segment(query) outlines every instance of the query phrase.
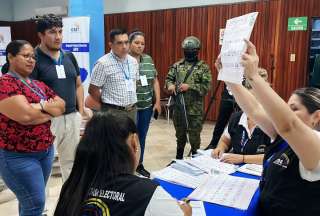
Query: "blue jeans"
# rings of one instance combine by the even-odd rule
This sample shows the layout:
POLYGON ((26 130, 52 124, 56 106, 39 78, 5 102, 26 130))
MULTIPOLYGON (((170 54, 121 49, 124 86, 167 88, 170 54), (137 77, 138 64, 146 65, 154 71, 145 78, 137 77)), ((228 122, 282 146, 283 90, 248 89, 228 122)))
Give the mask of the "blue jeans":
POLYGON ((45 205, 45 188, 46 184, 51 172, 54 154, 54 150, 53 145, 47 150, 42 152, 32 153, 22 153, 12 152, 0 149, 0 172, 3 179, 7 186, 13 191, 17 198, 19 202, 19 216, 41 216, 45 205))
POLYGON ((144 153, 146 136, 149 128, 150 122, 153 112, 153 107, 151 107, 146 109, 140 110, 138 110, 137 115, 137 126, 139 139, 140 143, 141 151, 140 157, 139 164, 142 164, 143 163, 143 159, 144 153))

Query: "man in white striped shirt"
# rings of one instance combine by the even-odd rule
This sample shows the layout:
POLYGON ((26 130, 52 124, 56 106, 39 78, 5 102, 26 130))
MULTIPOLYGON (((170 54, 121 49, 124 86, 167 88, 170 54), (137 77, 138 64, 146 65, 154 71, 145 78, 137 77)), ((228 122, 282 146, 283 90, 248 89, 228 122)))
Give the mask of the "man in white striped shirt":
POLYGON ((109 44, 111 51, 107 54, 101 57, 96 63, 93 69, 89 89, 89 93, 94 100, 101 102, 101 109, 105 111, 116 112, 124 112, 136 122, 136 115, 137 111, 135 105, 137 101, 136 90, 136 82, 139 78, 139 66, 135 58, 128 55, 129 49, 129 44, 128 35, 126 31, 122 29, 112 29, 109 34, 110 38, 109 44))

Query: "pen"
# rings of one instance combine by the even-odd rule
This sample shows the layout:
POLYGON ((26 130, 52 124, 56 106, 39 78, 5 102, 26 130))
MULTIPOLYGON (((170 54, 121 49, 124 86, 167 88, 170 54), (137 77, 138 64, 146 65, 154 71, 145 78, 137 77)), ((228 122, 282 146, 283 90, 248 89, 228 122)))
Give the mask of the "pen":
POLYGON ((190 203, 190 199, 186 198, 184 198, 179 201, 181 205, 182 204, 189 204, 190 203))

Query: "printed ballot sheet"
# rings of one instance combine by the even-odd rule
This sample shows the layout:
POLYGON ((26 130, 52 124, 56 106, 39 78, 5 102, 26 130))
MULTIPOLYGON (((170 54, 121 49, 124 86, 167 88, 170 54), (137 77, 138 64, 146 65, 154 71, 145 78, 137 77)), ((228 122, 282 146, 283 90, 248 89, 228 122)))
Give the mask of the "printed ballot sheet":
POLYGON ((239 84, 241 84, 243 80, 244 69, 240 63, 242 54, 246 49, 246 45, 244 39, 249 39, 256 19, 259 12, 254 12, 241 16, 237 17, 227 20, 226 27, 224 33, 223 43, 221 49, 221 56, 222 68, 218 76, 218 80, 221 80, 239 84))
POLYGON ((220 175, 214 175, 209 177, 206 182, 192 192, 188 197, 191 199, 199 200, 222 205, 239 209, 243 210, 247 209, 253 196, 259 185, 259 181, 254 179, 249 179, 222 174, 220 175))
POLYGON ((163 169, 158 171, 152 172, 151 177, 161 179, 172 183, 190 188, 194 188, 193 189, 198 187, 205 182, 209 175, 205 174, 201 175, 195 177, 191 175, 185 173, 171 167, 167 167, 163 169))
POLYGON ((258 176, 262 176, 263 168, 263 166, 262 165, 252 164, 246 164, 237 169, 237 171, 244 173, 253 175, 258 176))
POLYGON ((209 174, 217 173, 221 173, 230 174, 235 172, 238 167, 238 166, 231 164, 220 162, 220 160, 218 159, 214 159, 210 156, 206 155, 201 155, 197 157, 191 159, 185 160, 185 162, 202 170, 209 174))
POLYGON ((204 205, 202 201, 191 201, 190 204, 192 208, 192 216, 206 216, 204 205))

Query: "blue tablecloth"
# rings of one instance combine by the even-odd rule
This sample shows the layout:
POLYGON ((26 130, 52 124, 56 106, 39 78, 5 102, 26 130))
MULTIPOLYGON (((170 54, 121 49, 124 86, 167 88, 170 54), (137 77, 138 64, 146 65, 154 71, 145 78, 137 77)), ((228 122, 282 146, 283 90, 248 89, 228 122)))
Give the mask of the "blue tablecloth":
MULTIPOLYGON (((247 210, 243 211, 243 210, 233 208, 215 204, 211 203, 204 202, 204 206, 206 211, 206 215, 209 216, 217 215, 222 216, 257 216, 257 208, 259 196, 259 191, 258 189, 255 193, 247 210)), ((188 188, 170 183, 162 180, 156 179, 156 180, 165 190, 171 194, 174 198, 179 199, 186 197, 194 190, 189 188, 188 188)), ((238 172, 235 173, 231 175, 235 176, 244 177, 246 178, 259 179, 259 177, 242 173, 238 172)))

